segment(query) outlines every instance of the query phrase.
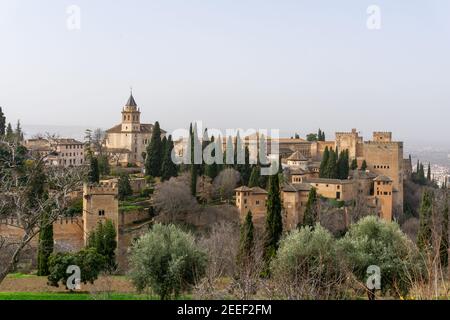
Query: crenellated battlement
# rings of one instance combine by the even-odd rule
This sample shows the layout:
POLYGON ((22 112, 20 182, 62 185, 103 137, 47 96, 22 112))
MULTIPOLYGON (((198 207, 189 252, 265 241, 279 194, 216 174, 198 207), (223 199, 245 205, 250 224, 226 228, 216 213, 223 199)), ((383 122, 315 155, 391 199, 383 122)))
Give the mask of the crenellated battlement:
POLYGON ((118 194, 118 190, 117 183, 112 181, 103 181, 98 184, 89 184, 85 183, 83 187, 83 193, 85 196, 88 195, 99 195, 103 194, 108 195, 116 195, 118 194))
POLYGON ((353 128, 351 132, 337 132, 335 133, 336 137, 341 136, 339 137, 346 136, 358 136, 359 134, 356 128, 353 128))
POLYGON ((373 140, 376 141, 384 141, 391 142, 392 140, 392 132, 390 132, 384 131, 386 132, 380 131, 375 131, 377 132, 373 132, 373 140))
MULTIPOLYGON (((78 225, 82 224, 83 220, 82 218, 78 217, 68 217, 62 216, 57 218, 56 218, 54 222, 53 221, 54 226, 56 224, 64 225, 62 224, 78 224, 78 225)), ((9 226, 21 228, 21 224, 20 222, 17 218, 9 217, 4 217, 0 218, 0 225, 4 225, 9 226)))
POLYGON ((398 147, 402 148, 403 146, 403 142, 391 141, 365 141, 364 144, 369 145, 377 146, 392 147, 398 148, 398 147))

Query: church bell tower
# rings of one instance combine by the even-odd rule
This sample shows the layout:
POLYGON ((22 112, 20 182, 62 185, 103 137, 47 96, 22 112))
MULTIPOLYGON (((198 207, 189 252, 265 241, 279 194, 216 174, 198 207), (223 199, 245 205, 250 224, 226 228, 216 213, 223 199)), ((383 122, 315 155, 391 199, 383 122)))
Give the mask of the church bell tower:
POLYGON ((140 111, 131 92, 130 96, 127 102, 122 111, 122 132, 140 132, 140 111))

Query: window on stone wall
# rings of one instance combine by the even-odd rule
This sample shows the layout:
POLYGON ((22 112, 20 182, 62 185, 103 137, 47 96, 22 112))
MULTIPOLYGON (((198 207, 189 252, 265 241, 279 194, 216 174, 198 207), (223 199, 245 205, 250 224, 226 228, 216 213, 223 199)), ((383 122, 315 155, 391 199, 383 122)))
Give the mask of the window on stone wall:
POLYGON ((98 213, 99 216, 105 216, 105 210, 99 210, 98 213))

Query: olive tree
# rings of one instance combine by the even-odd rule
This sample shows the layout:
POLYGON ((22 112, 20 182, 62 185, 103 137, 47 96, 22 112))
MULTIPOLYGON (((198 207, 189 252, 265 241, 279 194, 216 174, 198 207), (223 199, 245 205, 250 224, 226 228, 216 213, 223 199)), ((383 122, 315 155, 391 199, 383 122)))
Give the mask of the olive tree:
POLYGON ((207 260, 207 256, 205 252, 198 248, 193 235, 183 231, 174 225, 169 225, 155 224, 151 230, 136 241, 131 248, 130 263, 130 276, 134 285, 139 292, 149 289, 156 293, 163 300, 178 297, 182 291, 190 289, 205 272, 207 260))
POLYGON ((271 263, 271 271, 276 290, 282 298, 291 299, 335 299, 343 296, 345 290, 346 274, 344 266, 338 253, 336 242, 331 233, 318 224, 313 228, 308 226, 292 231, 282 239, 276 256, 271 263))
POLYGON ((381 284, 380 288, 382 293, 386 293, 390 291, 392 295, 399 296, 407 294, 413 282, 411 277, 417 275, 420 270, 418 263, 418 253, 414 244, 400 229, 397 223, 384 221, 374 216, 368 216, 351 226, 347 234, 339 241, 339 245, 343 252, 343 256, 348 264, 349 268, 366 289, 369 299, 375 299, 375 286, 367 287, 366 284, 369 276, 368 271, 369 266, 375 266, 379 268, 381 284))

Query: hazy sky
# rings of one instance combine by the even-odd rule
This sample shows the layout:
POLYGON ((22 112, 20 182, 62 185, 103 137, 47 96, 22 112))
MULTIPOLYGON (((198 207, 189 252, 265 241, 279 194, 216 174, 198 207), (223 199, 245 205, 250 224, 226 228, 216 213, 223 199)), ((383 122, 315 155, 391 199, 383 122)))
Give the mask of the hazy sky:
POLYGON ((11 122, 19 118, 25 124, 109 127, 120 122, 120 110, 128 98, 130 85, 141 108, 143 122, 160 121, 162 127, 169 130, 187 126, 190 120, 201 120, 210 128, 280 128, 285 136, 297 131, 302 135, 321 126, 331 137, 331 132, 358 127, 368 138, 372 130, 391 130, 396 138, 411 142, 431 141, 450 145, 450 0, 373 0, 321 1, 209 0, 113 1, 107 0, 65 1, 43 0, 0 0, 0 103, 11 122), (381 30, 368 30, 366 23, 368 6, 374 4, 381 8, 381 30), (81 30, 68 30, 67 25, 67 7, 76 4, 81 10, 81 30))

